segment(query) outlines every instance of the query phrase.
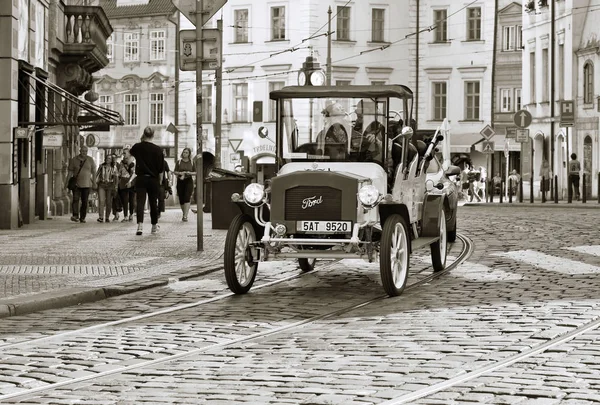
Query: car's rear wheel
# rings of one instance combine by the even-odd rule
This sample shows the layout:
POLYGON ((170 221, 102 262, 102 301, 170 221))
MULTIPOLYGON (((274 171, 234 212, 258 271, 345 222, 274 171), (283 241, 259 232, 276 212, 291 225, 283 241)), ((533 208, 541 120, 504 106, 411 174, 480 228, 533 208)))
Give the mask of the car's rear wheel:
POLYGON ((401 294, 406 286, 409 268, 410 250, 410 242, 407 225, 404 219, 401 215, 394 214, 386 219, 382 232, 380 246, 380 273, 384 289, 389 296, 396 296, 401 294))
POLYGON ((316 263, 316 258, 300 258, 299 257, 298 262, 300 269, 304 272, 308 272, 313 270, 316 263))
POLYGON ((224 259, 224 267, 227 284, 230 290, 237 294, 243 294, 248 292, 252 286, 256 276, 257 268, 257 248, 251 245, 256 241, 256 234, 253 225, 249 216, 241 214, 234 218, 228 230, 225 242, 224 259))
POLYGON ((436 272, 444 270, 446 265, 447 251, 447 232, 445 216, 444 210, 441 210, 441 216, 439 220, 439 240, 430 245, 432 261, 434 272, 436 272))

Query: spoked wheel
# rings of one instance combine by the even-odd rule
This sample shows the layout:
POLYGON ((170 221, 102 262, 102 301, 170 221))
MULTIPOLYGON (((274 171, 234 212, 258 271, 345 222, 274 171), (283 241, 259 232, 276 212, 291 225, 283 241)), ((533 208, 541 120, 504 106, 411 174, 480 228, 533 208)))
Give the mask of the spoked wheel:
POLYGON ((383 227, 380 244, 380 272, 383 286, 386 292, 390 296, 396 296, 401 294, 405 287, 407 282, 409 268, 410 250, 410 241, 406 223, 402 216, 395 214, 387 218, 383 227))
POLYGON ((298 262, 300 269, 304 272, 308 272, 313 270, 316 263, 316 258, 300 258, 299 257, 298 262))
POLYGON ((441 211, 441 215, 439 220, 440 224, 439 235, 439 240, 430 245, 432 261, 434 272, 436 272, 444 270, 446 266, 447 250, 447 236, 445 214, 443 208, 441 211))
POLYGON ((256 234, 250 217, 246 215, 240 214, 234 218, 228 230, 225 243, 224 260, 224 267, 227 284, 230 290, 237 294, 243 294, 248 292, 252 286, 256 276, 257 268, 257 249, 250 244, 256 241, 256 234))

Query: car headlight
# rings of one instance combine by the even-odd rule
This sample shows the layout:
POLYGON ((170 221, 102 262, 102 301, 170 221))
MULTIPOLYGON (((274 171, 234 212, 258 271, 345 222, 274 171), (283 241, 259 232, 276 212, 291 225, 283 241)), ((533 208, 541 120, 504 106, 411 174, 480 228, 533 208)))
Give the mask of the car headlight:
POLYGON ((265 192, 263 184, 254 183, 250 183, 244 190, 243 195, 244 201, 250 205, 258 205, 263 202, 265 196, 265 192))
POLYGON ((376 187, 372 185, 366 185, 361 187, 358 193, 358 198, 360 203, 367 208, 371 208, 377 204, 380 200, 381 195, 376 187))

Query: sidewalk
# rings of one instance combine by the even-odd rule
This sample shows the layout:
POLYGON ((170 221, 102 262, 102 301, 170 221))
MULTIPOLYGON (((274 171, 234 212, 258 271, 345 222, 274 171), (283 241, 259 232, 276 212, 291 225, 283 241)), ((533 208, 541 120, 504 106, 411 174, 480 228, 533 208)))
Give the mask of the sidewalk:
POLYGON ((506 207, 524 207, 547 208, 556 208, 595 209, 600 209, 600 205, 596 198, 589 200, 584 204, 581 200, 579 201, 573 200, 572 203, 568 203, 567 200, 559 200, 557 204, 552 200, 547 200, 543 204, 541 198, 535 198, 533 203, 530 202, 529 198, 523 199, 522 203, 518 202, 518 198, 513 198, 512 202, 510 202, 505 198, 501 204, 499 201, 499 196, 495 196, 493 202, 468 202, 464 200, 459 201, 459 206, 483 206, 506 207))
POLYGON ((123 222, 98 223, 96 213, 88 214, 86 224, 71 222, 69 215, 54 217, 28 225, 16 230, 0 230, 0 318, 94 301, 117 295, 129 293, 166 284, 173 279, 181 280, 202 275, 221 266, 226 230, 212 230, 211 214, 204 214, 203 251, 197 252, 197 231, 196 214, 190 213, 189 222, 182 222, 180 207, 168 207, 159 220, 160 230, 158 234, 151 234, 149 213, 145 213, 144 235, 136 236, 137 222, 123 222))

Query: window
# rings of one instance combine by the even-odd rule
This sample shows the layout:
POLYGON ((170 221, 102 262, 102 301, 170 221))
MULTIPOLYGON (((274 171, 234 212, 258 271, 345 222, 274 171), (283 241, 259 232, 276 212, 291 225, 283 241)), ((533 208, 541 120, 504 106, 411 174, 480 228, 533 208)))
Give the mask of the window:
MULTIPOLYGON (((270 100, 269 103, 269 113, 268 120, 271 121, 276 121, 276 103, 274 100, 270 100)), ((285 85, 285 82, 279 81, 277 82, 269 82, 269 93, 273 91, 282 89, 285 85)))
POLYGON ((113 60, 114 46, 114 42, 113 35, 115 34, 111 34, 107 40, 106 42, 107 46, 107 55, 106 55, 110 62, 114 61, 113 60))
POLYGON ((594 81, 593 64, 589 61, 585 63, 583 71, 583 76, 584 80, 583 85, 583 91, 584 103, 589 104, 593 103, 594 88, 594 81))
POLYGON ((499 110, 502 112, 512 112, 513 110, 512 89, 500 89, 500 96, 501 100, 500 105, 501 109, 499 110))
MULTIPOLYGON (((346 112, 350 111, 350 99, 346 98, 344 98, 337 101, 342 105, 342 107, 346 112)), ((338 87, 342 86, 346 86, 351 85, 351 80, 336 80, 334 85, 338 87)))
POLYGON ((139 103, 137 94, 125 94, 124 98, 125 110, 124 115, 125 125, 135 126, 139 125, 138 120, 138 103, 139 103))
POLYGON ((504 26, 503 29, 503 51, 511 51, 515 50, 515 27, 513 26, 504 26))
POLYGON ((125 33, 124 36, 125 49, 124 60, 126 62, 130 62, 139 61, 139 33, 125 33))
POLYGON ((433 102, 433 120, 438 121, 442 121, 446 118, 447 110, 447 82, 432 82, 433 102))
POLYGON ((465 84, 465 120, 480 120, 480 81, 466 81, 465 84))
POLYGON ((104 109, 113 110, 113 96, 111 95, 100 95, 98 101, 98 105, 104 109))
POLYGON ((481 7, 474 7, 472 8, 467 8, 467 40, 481 40, 481 7))
POLYGON ((515 42, 515 46, 516 50, 521 50, 523 49, 522 38, 522 27, 521 25, 517 25, 515 29, 515 33, 516 37, 515 42))
POLYGON ((536 67, 535 58, 535 52, 531 52, 530 55, 530 73, 529 77, 530 85, 530 97, 529 102, 531 103, 535 103, 536 101, 536 78, 535 71, 536 67))
POLYGON ((163 125, 164 121, 164 93, 150 93, 150 125, 163 125))
POLYGON ((246 82, 241 84, 233 84, 234 100, 234 113, 233 122, 248 122, 248 86, 246 82))
POLYGON ((350 8, 345 6, 337 6, 337 25, 336 30, 337 40, 343 40, 347 41, 350 40, 350 8))
POLYGON ((548 48, 542 50, 542 81, 541 79, 542 85, 542 97, 541 102, 548 102, 549 98, 549 52, 548 48))
POLYGON ((271 10, 272 34, 271 40, 285 40, 285 7, 281 6, 282 7, 272 7, 271 10))
POLYGON ((165 45, 166 31, 150 31, 150 60, 162 60, 166 59, 165 56, 165 45))
POLYGON ((212 122, 212 85, 202 85, 202 118, 203 122, 212 122))
POLYGON ((564 44, 559 44, 558 49, 558 60, 557 67, 558 72, 557 76, 558 84, 558 99, 563 101, 564 97, 564 82, 565 71, 564 66, 565 62, 564 55, 564 44))
POLYGON ((371 81, 371 85, 375 86, 380 85, 385 85, 386 83, 386 81, 384 80, 377 80, 375 81, 371 81))
POLYGON ((384 25, 385 9, 374 8, 372 11, 372 42, 384 42, 384 25))
POLYGON ((447 10, 443 9, 444 10, 434 10, 434 23, 435 31, 434 42, 448 42, 447 33, 447 10))
POLYGON ((234 11, 234 16, 235 22, 234 27, 234 41, 237 43, 248 43, 248 9, 240 9, 234 11))
POLYGON ((522 102, 521 93, 521 89, 519 88, 520 89, 515 89, 515 107, 516 111, 518 111, 522 109, 522 102))

